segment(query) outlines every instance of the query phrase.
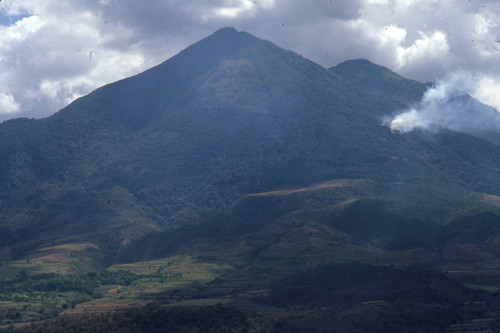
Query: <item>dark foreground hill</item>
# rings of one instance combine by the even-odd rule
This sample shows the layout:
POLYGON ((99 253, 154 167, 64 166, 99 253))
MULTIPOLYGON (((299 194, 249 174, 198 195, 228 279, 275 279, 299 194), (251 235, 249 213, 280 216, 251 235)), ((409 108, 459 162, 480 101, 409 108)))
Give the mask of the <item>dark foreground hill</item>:
MULTIPOLYGON (((375 265, 427 264, 433 270, 452 271, 454 279, 490 288, 500 286, 498 274, 500 221, 500 146, 477 137, 452 131, 393 133, 381 120, 418 102, 428 85, 405 79, 384 68, 363 60, 350 61, 328 70, 292 52, 231 28, 225 28, 193 45, 167 61, 139 75, 103 87, 79 99, 49 118, 8 120, 0 125, 0 212, 1 278, 18 279, 26 296, 4 295, 5 300, 24 299, 32 318, 50 303, 32 300, 32 293, 62 292, 50 306, 54 313, 94 298, 113 300, 164 299, 166 303, 187 298, 215 298, 229 302, 243 295, 246 302, 254 302, 254 296, 267 293, 274 283, 299 270, 313 269, 318 264, 328 265, 355 261, 375 265), (138 275, 125 285, 121 279, 109 284, 87 274, 107 268, 112 271, 127 270, 138 275), (54 282, 63 277, 39 274, 67 274, 78 281, 70 290, 60 290, 54 282), (33 287, 30 276, 37 276, 43 285, 56 285, 51 288, 33 287)), ((449 282, 461 303, 467 293, 449 282)), ((29 318, 25 311, 17 317, 12 321, 29 318)))

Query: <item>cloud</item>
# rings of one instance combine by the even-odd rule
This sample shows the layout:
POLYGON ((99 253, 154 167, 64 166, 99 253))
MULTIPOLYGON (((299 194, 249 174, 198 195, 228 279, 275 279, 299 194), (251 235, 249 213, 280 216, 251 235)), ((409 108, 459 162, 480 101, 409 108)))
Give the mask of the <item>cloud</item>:
POLYGON ((476 75, 470 73, 463 72, 452 75, 427 90, 418 106, 405 111, 386 122, 393 131, 404 133, 417 129, 422 129, 430 131, 437 131, 441 129, 446 129, 468 133, 475 134, 485 131, 500 131, 500 113, 495 109, 479 102, 475 100, 461 90, 465 88, 475 90, 480 89, 476 75), (477 84, 478 88, 474 88, 477 84))
POLYGON ((140 72, 169 58, 184 48, 224 26, 233 26, 297 52, 327 67, 348 59, 365 58, 394 70, 405 76, 422 81, 435 81, 449 73, 459 70, 482 73, 479 84, 468 92, 493 105, 498 105, 498 97, 493 93, 500 81, 500 26, 500 5, 499 1, 411 0, 294 1, 286 0, 164 0, 153 1, 117 0, 11 0, 0 2, 0 55, 0 94, 5 105, 0 111, 0 120, 20 114, 39 117, 53 113, 75 98, 88 93, 102 85, 140 72))
POLYGON ((269 10, 274 8, 276 4, 274 0, 263 0, 259 1, 247 0, 234 0, 222 2, 222 6, 218 7, 213 7, 208 9, 207 13, 202 16, 204 21, 208 21, 213 18, 218 19, 238 19, 242 17, 253 17, 260 9, 269 10))
POLYGON ((500 111, 500 76, 494 76, 496 77, 489 76, 485 76, 477 81, 477 85, 473 91, 472 95, 477 99, 485 104, 490 105, 500 111))
POLYGON ((429 33, 425 33, 418 31, 420 38, 415 40, 413 44, 407 47, 397 46, 397 70, 411 64, 413 66, 417 63, 427 62, 431 60, 440 62, 440 59, 446 59, 447 56, 450 49, 447 40, 446 34, 441 31, 434 31, 429 33))
POLYGON ((19 105, 11 94, 7 93, 0 93, 0 112, 3 113, 13 113, 19 111, 20 106, 19 105))

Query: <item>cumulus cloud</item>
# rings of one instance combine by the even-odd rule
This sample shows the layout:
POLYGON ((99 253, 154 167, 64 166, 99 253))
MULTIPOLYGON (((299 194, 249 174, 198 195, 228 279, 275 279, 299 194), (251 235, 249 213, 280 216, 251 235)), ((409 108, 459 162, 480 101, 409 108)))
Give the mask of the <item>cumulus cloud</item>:
POLYGON ((82 1, 36 1, 20 0, 8 2, 2 8, 4 15, 18 15, 24 13, 22 18, 12 24, 0 28, 0 93, 9 97, 1 99, 11 108, 0 108, 0 113, 22 112, 23 115, 44 116, 52 113, 74 99, 105 83, 122 78, 142 68, 142 53, 136 54, 133 49, 121 49, 107 45, 115 41, 129 38, 134 34, 128 29, 118 26, 111 32, 101 27, 103 21, 98 8, 87 8, 82 1))
POLYGON ((477 99, 488 105, 500 110, 500 76, 486 76, 481 78, 477 80, 477 86, 473 89, 470 90, 473 91, 472 95, 477 99))
POLYGON ((467 92, 492 105, 500 104, 495 90, 499 86, 500 70, 497 65, 500 59, 500 3, 492 0, 459 1, 451 0, 362 0, 340 1, 334 0, 314 1, 264 0, 163 0, 153 1, 119 0, 7 0, 0 3, 0 120, 20 114, 39 117, 53 113, 74 99, 102 85, 142 71, 171 57, 182 49, 224 26, 231 26, 277 43, 327 67, 348 59, 365 58, 394 70, 405 76, 422 81, 434 81, 453 71, 464 70, 483 73, 477 85, 467 92))
POLYGON ((17 103, 12 95, 8 93, 0 93, 0 112, 5 113, 13 113, 19 111, 19 104, 17 103))
POLYGON ((461 73, 455 73, 426 91, 420 104, 416 107, 405 111, 387 122, 391 129, 396 132, 405 133, 417 129, 422 129, 432 131, 437 131, 441 129, 446 129, 468 133, 475 134, 485 131, 500 131, 500 113, 495 109, 479 102, 459 89, 469 88, 473 90, 481 88, 474 88, 478 81, 474 74, 463 72, 461 73))

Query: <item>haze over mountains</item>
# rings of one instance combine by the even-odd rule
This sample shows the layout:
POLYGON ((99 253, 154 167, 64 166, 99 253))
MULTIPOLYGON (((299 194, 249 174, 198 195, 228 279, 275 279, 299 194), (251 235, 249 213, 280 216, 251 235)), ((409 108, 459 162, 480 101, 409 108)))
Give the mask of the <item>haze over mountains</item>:
MULTIPOLYGON (((406 264, 423 263, 442 269, 464 264, 459 258, 466 252, 471 265, 456 276, 500 286, 493 264, 500 262, 499 232, 500 174, 500 147, 491 132, 476 128, 468 134, 447 129, 394 132, 384 121, 419 105, 431 85, 409 80, 365 60, 351 60, 328 70, 294 53, 243 32, 225 27, 148 71, 101 88, 67 106, 53 116, 41 120, 25 119, 8 120, 0 125, 0 239, 3 269, 14 269, 20 260, 31 260, 24 268, 32 275, 43 272, 52 262, 46 257, 58 249, 71 248, 71 253, 57 252, 65 260, 60 272, 73 274, 115 264, 164 258, 183 253, 198 259, 200 265, 210 261, 225 266, 222 285, 243 288, 265 287, 297 270, 331 263, 406 264), (478 276, 468 270, 479 262, 485 265, 478 276)), ((492 111, 482 105, 476 109, 481 114, 492 111)), ((471 104, 477 103, 468 96, 459 96, 471 104)))

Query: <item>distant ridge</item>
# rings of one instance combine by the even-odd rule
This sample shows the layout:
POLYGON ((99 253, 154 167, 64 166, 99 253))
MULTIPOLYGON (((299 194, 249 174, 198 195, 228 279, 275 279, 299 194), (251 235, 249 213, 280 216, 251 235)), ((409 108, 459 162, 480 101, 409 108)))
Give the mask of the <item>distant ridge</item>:
POLYGON ((414 103, 420 100, 424 92, 430 84, 425 84, 404 78, 385 67, 374 64, 365 59, 356 59, 343 62, 334 67, 330 68, 329 70, 341 76, 356 86, 362 87, 373 93, 380 95, 391 95, 391 97, 398 98, 404 103, 414 103))

